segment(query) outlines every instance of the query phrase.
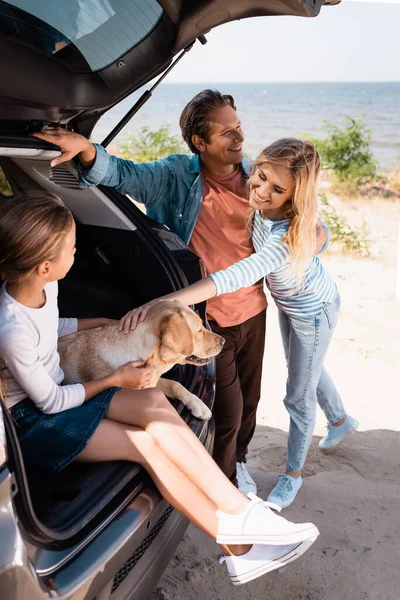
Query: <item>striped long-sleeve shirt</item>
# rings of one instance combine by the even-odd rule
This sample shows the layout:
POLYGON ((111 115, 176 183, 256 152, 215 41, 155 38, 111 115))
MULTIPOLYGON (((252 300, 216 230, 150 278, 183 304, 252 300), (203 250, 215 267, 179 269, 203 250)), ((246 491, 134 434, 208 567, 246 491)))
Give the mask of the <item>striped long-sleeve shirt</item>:
POLYGON ((266 277, 267 285, 279 309, 292 317, 305 319, 317 316, 323 303, 334 301, 337 293, 336 286, 322 265, 318 257, 314 256, 307 267, 302 284, 298 287, 295 275, 290 269, 290 261, 289 248, 282 240, 289 230, 290 221, 286 219, 275 221, 263 218, 257 210, 254 219, 252 237, 255 253, 249 257, 225 269, 210 275, 217 288, 217 295, 233 292, 242 287, 247 287, 252 285, 263 277, 266 277))

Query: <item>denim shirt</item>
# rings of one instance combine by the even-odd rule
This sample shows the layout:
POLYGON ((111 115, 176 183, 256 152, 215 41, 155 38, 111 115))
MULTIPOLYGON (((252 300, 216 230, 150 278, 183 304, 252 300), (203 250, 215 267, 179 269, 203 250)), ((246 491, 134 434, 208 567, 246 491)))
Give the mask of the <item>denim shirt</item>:
MULTIPOLYGON (((147 163, 136 163, 109 155, 102 146, 95 144, 97 153, 95 162, 90 169, 84 169, 79 165, 79 180, 81 188, 99 184, 112 187, 123 194, 129 194, 137 201, 144 204, 149 217, 165 225, 174 232, 188 245, 202 207, 204 187, 199 155, 173 154, 162 159, 147 163)), ((241 164, 244 175, 248 179, 251 160, 245 157, 241 164)))

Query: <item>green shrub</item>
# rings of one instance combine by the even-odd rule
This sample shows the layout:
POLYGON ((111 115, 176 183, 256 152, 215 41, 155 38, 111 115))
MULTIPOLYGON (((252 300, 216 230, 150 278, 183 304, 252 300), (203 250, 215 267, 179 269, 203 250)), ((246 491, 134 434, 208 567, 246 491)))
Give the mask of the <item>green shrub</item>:
POLYGON ((352 253, 362 257, 370 257, 370 232, 365 221, 359 226, 350 226, 346 217, 338 212, 329 202, 326 194, 320 194, 320 202, 322 206, 320 213, 321 218, 330 229, 331 238, 330 239, 331 243, 340 245, 341 249, 347 253, 352 253))
POLYGON ((120 148, 120 154, 125 159, 133 160, 136 162, 148 162, 159 159, 171 154, 188 152, 187 148, 181 140, 179 136, 172 135, 170 134, 168 125, 163 125, 157 130, 153 131, 146 127, 142 127, 137 135, 132 135, 128 136, 120 148))
POLYGON ((377 174, 377 163, 373 157, 370 147, 371 135, 371 130, 367 128, 363 118, 356 119, 351 117, 346 117, 344 129, 326 121, 322 121, 323 125, 322 129, 326 132, 326 137, 322 140, 314 138, 313 140, 321 155, 323 166, 333 171, 340 184, 346 184, 349 189, 355 191, 358 186, 370 180, 377 174))

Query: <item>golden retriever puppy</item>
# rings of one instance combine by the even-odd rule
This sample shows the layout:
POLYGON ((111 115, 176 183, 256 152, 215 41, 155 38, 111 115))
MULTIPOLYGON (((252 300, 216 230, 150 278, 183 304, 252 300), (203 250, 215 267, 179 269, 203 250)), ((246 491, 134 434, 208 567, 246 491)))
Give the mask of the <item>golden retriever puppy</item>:
POLYGON ((169 370, 176 364, 187 364, 202 365, 207 363, 220 352, 224 343, 224 339, 205 328, 200 317, 191 309, 177 301, 161 301, 150 308, 145 320, 139 322, 135 330, 127 334, 118 331, 118 324, 85 330, 60 338, 58 344, 65 384, 91 381, 106 376, 124 364, 131 361, 145 361, 147 365, 155 368, 149 387, 159 387, 166 396, 179 399, 197 418, 206 419, 211 418, 211 411, 199 398, 184 388, 180 383, 166 379, 161 379, 161 375, 169 370))

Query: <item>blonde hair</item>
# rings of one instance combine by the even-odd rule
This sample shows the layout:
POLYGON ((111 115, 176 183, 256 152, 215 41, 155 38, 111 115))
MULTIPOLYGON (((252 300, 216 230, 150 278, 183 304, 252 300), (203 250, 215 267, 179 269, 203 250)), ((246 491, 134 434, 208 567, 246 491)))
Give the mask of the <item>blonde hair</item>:
POLYGON ((20 280, 35 269, 38 265, 45 261, 53 261, 57 258, 63 243, 65 234, 69 232, 73 224, 73 216, 69 210, 57 196, 43 192, 33 192, 16 199, 10 199, 0 206, 0 274, 2 279, 10 282, 20 280))
MULTIPOLYGON (((289 248, 291 263, 291 268, 295 275, 299 285, 309 262, 315 254, 316 244, 316 226, 318 218, 317 197, 317 186, 320 167, 320 157, 314 145, 308 141, 304 141, 294 138, 282 138, 271 144, 262 151, 253 163, 252 168, 253 172, 264 165, 285 167, 292 176, 294 185, 292 198, 283 205, 284 217, 291 220, 288 232, 284 239, 289 248)), ((252 223, 255 210, 251 209, 246 222, 252 223)))

